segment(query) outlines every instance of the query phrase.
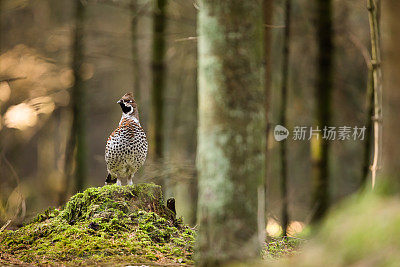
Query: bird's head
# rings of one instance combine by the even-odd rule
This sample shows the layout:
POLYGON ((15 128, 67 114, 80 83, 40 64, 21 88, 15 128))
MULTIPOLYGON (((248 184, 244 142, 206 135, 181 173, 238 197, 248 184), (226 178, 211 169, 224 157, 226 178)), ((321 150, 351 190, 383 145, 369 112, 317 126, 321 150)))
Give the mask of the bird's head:
POLYGON ((117 102, 121 107, 123 114, 123 116, 133 117, 139 120, 138 109, 138 108, 137 104, 133 96, 133 93, 129 92, 130 93, 127 93, 117 102))

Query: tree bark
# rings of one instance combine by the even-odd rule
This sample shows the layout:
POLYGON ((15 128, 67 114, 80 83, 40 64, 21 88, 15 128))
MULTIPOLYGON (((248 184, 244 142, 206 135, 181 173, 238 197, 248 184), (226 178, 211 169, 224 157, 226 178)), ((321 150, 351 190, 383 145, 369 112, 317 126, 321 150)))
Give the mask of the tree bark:
MULTIPOLYGON (((332 7, 332 0, 317 0, 317 20, 316 24, 317 30, 317 45, 318 47, 316 97, 316 121, 315 125, 321 129, 325 126, 330 126, 331 118, 331 104, 333 81, 333 55, 334 51, 333 46, 332 7)), ((312 208, 313 212, 312 221, 314 223, 318 222, 325 214, 329 206, 329 168, 328 164, 329 148, 329 140, 313 138, 311 147, 313 184, 312 208)))
POLYGON ((203 267, 226 263, 233 260, 244 260, 248 258, 257 257, 260 246, 258 239, 257 218, 258 206, 257 191, 262 184, 264 177, 265 151, 265 92, 262 78, 264 71, 262 66, 263 56, 263 19, 262 10, 257 1, 228 0, 224 1, 202 0, 200 4, 198 19, 199 103, 199 118, 197 164, 199 177, 199 190, 198 217, 200 226, 198 242, 198 264, 203 267))

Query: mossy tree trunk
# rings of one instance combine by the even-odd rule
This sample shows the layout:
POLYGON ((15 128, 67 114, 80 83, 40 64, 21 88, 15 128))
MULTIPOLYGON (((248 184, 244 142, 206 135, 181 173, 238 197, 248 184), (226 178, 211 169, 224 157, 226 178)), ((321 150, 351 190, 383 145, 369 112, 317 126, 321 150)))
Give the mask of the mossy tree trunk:
POLYGON ((200 226, 198 244, 198 265, 209 266, 258 256, 259 247, 257 223, 258 202, 257 191, 262 184, 264 176, 265 152, 265 91, 263 85, 263 18, 262 9, 257 1, 228 0, 224 1, 202 0, 200 4, 198 19, 199 101, 199 118, 197 164, 199 177, 198 219, 200 226))
POLYGON ((400 80, 400 51, 399 47, 400 39, 400 26, 399 22, 400 6, 400 1, 396 0, 387 0, 382 2, 382 25, 387 26, 382 31, 388 34, 383 35, 383 51, 385 51, 383 65, 383 85, 385 94, 383 96, 383 116, 384 114, 383 126, 384 130, 383 135, 383 167, 381 177, 387 179, 377 179, 384 181, 389 182, 390 188, 394 190, 398 193, 400 192, 400 178, 399 171, 400 145, 399 141, 400 131, 399 117, 400 111, 400 92, 399 88, 400 80))
MULTIPOLYGON (((332 38, 333 34, 332 15, 332 0, 317 0, 317 20, 316 24, 317 30, 317 41, 318 51, 316 95, 316 117, 315 126, 322 128, 325 126, 330 126, 331 118, 331 104, 333 81, 333 55, 334 51, 332 38)), ((313 212, 312 222, 317 222, 324 216, 329 206, 329 168, 328 164, 329 148, 329 140, 320 138, 313 138, 311 147, 313 184, 312 208, 313 212)))
MULTIPOLYGON (((282 77, 281 98, 281 102, 279 118, 280 124, 287 127, 287 105, 289 78, 289 58, 290 54, 289 50, 290 44, 290 33, 291 11, 291 0, 286 0, 285 7, 285 25, 283 45, 282 77)), ((288 205, 287 178, 287 145, 286 138, 280 142, 281 175, 281 186, 282 208, 282 222, 283 236, 287 236, 287 230, 289 222, 288 205)))
POLYGON ((75 184, 75 191, 82 191, 84 188, 86 177, 86 150, 85 111, 86 104, 85 99, 85 94, 84 81, 82 75, 82 66, 84 62, 83 42, 84 36, 84 25, 85 7, 83 1, 79 0, 75 0, 75 28, 73 33, 72 56, 72 67, 74 79, 74 84, 71 90, 71 96, 70 107, 72 114, 72 124, 69 139, 66 146, 65 163, 65 181, 64 192, 61 193, 60 204, 66 200, 69 188, 71 176, 71 170, 74 169, 73 175, 75 184))
POLYGON ((166 16, 166 8, 167 0, 154 0, 153 23, 153 37, 152 60, 152 72, 153 78, 152 82, 151 103, 151 133, 152 139, 151 146, 151 150, 155 161, 159 161, 163 156, 163 146, 164 124, 164 102, 165 80, 165 65, 164 61, 165 53, 165 38, 166 16))

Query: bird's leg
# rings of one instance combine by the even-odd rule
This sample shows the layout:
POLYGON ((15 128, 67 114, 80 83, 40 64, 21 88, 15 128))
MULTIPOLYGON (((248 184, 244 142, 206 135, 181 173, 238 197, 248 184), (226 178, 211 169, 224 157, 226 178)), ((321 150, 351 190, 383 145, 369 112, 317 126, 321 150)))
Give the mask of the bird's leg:
POLYGON ((122 186, 121 180, 119 179, 118 178, 116 183, 118 186, 122 186))
POLYGON ((128 177, 127 184, 128 185, 133 185, 133 179, 134 175, 132 175, 129 179, 128 177))

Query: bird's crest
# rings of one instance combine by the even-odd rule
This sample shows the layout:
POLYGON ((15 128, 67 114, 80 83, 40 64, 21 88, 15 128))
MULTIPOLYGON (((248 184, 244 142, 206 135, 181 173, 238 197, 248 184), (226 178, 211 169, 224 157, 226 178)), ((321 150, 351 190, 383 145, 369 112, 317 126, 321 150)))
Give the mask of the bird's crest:
POLYGON ((121 100, 127 101, 128 100, 132 100, 130 101, 135 102, 135 100, 133 96, 133 93, 131 92, 126 93, 124 96, 122 96, 121 100))

